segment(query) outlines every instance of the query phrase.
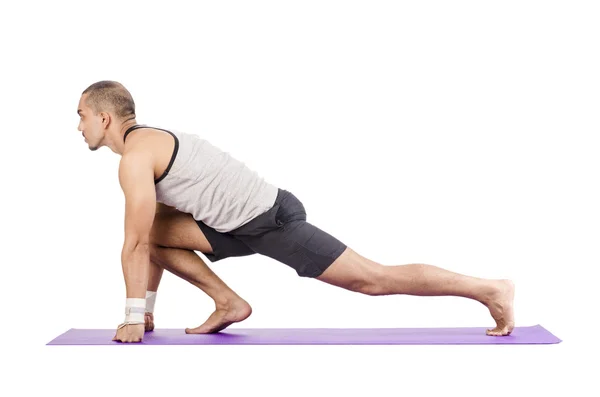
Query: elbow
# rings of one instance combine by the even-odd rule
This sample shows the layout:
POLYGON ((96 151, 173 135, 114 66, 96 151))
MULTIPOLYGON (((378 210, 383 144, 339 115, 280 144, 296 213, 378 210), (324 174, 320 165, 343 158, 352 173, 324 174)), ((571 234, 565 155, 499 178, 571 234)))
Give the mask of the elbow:
POLYGON ((139 241, 133 246, 133 250, 135 251, 139 250, 148 251, 149 249, 149 242, 147 241, 139 241))
POLYGON ((148 239, 132 239, 130 240, 125 242, 123 249, 124 252, 148 252, 149 250, 149 246, 150 244, 148 239))

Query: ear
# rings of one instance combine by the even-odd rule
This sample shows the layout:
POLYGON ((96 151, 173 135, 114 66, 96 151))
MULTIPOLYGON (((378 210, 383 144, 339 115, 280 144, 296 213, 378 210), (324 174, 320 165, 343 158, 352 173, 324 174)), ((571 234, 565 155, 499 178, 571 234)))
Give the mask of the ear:
POLYGON ((100 115, 104 128, 108 128, 112 119, 110 114, 107 112, 100 112, 100 115))

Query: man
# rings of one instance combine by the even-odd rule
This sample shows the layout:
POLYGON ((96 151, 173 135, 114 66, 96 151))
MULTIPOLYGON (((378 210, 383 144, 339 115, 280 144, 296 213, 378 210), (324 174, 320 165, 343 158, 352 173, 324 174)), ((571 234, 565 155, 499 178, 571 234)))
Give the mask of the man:
POLYGON ((119 181, 125 196, 125 237, 121 257, 126 287, 126 320, 118 327, 114 340, 124 342, 140 342, 145 332, 153 329, 153 305, 164 268, 201 289, 215 301, 216 311, 199 327, 184 330, 188 335, 217 332, 236 322, 246 319, 251 313, 251 306, 223 282, 194 251, 200 251, 214 262, 228 257, 249 255, 257 253, 271 257, 295 269, 299 276, 313 278, 346 289, 370 295, 406 294, 424 296, 454 295, 477 300, 488 308, 497 326, 485 334, 492 336, 509 335, 514 327, 513 303, 514 285, 510 280, 491 280, 471 277, 451 272, 432 265, 418 264, 386 266, 363 257, 337 239, 306 221, 306 212, 302 203, 289 191, 275 187, 239 161, 196 135, 137 124, 134 101, 128 90, 116 81, 99 81, 82 92, 77 111, 80 116, 79 129, 93 152, 104 145, 122 156, 119 167, 119 181))

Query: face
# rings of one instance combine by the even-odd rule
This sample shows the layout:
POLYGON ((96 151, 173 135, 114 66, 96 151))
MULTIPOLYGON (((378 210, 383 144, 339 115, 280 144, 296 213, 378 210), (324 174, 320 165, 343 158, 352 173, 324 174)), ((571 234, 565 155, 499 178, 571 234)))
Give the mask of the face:
POLYGON ((86 105, 86 100, 85 102, 86 95, 83 95, 80 100, 78 106, 78 114, 80 118, 78 130, 82 132, 83 137, 88 145, 90 150, 94 151, 103 146, 103 142, 105 135, 105 130, 103 124, 103 112, 95 116, 92 109, 86 105))

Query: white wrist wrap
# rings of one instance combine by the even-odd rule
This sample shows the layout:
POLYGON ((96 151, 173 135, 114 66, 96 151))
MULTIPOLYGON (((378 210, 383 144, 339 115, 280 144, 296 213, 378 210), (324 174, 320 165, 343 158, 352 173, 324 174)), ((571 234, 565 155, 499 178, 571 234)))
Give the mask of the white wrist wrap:
POLYGON ((126 316, 124 324, 135 324, 144 323, 144 316, 146 305, 146 300, 141 298, 126 298, 126 307, 125 312, 126 316))
POLYGON ((146 312, 151 313, 153 313, 156 299, 156 292, 154 291, 146 291, 146 312))

